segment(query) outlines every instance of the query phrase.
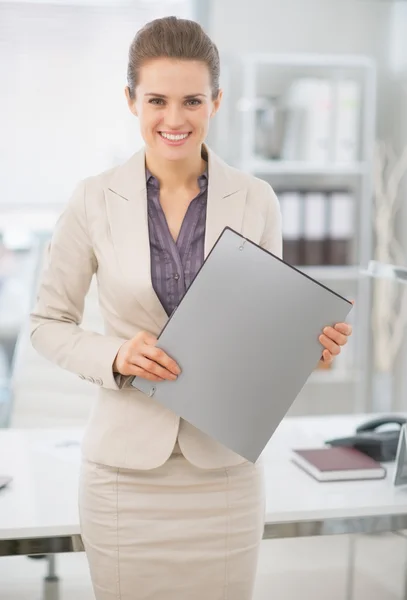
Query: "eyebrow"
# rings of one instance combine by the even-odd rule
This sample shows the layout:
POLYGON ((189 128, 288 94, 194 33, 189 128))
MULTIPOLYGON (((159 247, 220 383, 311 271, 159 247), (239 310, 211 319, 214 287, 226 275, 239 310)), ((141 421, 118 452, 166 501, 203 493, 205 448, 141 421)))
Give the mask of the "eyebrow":
MULTIPOLYGON (((196 93, 198 94, 192 94, 184 96, 184 99, 189 99, 201 96, 206 98, 206 94, 200 93, 196 93)), ((167 96, 162 94, 156 93, 146 93, 145 96, 151 96, 159 98, 163 98, 163 99, 167 98, 167 96)))

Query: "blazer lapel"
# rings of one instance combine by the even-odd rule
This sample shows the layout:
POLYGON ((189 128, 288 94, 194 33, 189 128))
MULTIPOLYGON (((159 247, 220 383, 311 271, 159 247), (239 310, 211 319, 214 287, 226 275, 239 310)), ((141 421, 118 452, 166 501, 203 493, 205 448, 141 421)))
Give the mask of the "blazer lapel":
POLYGON ((123 271, 124 276, 134 290, 138 302, 151 317, 160 330, 164 327, 168 317, 166 312, 154 290, 151 279, 151 268, 145 169, 145 153, 144 149, 134 155, 116 170, 107 192, 107 209, 113 242, 117 256, 119 266, 123 271))
POLYGON ((225 163, 215 154, 206 147, 208 156, 208 188, 207 211, 206 229, 205 238, 205 258, 206 258, 225 227, 228 226, 242 234, 245 212, 247 191, 247 187, 242 176, 239 172, 234 170, 225 163))
MULTIPOLYGON (((107 191, 107 209, 113 242, 117 256, 119 266, 123 271, 124 276, 134 290, 139 303, 152 318, 160 331, 169 318, 152 286, 145 171, 145 152, 143 148, 116 170, 107 191)), ((241 174, 230 167, 205 146, 208 157, 208 187, 207 212, 204 253, 206 258, 226 225, 243 234, 247 189, 246 181, 241 174)))

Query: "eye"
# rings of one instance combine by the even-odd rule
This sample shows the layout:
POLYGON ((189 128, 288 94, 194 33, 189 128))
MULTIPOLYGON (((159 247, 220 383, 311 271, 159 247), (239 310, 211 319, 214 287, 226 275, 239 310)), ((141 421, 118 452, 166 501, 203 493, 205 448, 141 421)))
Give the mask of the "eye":
POLYGON ((189 99, 186 103, 187 105, 192 106, 197 106, 202 104, 201 100, 200 100, 197 98, 192 98, 194 99, 189 99))
POLYGON ((151 98, 150 100, 149 98, 149 103, 154 105, 158 105, 159 106, 164 104, 164 100, 161 98, 151 98))

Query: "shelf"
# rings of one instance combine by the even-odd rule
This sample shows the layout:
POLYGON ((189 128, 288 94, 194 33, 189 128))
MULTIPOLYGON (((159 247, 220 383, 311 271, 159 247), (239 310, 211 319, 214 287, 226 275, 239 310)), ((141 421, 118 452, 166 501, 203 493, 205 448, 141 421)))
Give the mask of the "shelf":
POLYGON ((332 176, 359 176, 366 173, 366 164, 362 162, 347 164, 337 164, 333 163, 323 164, 318 164, 301 161, 284 161, 260 159, 254 158, 241 163, 242 170, 257 174, 288 175, 303 175, 332 176))
MULTIPOLYGON (((229 77, 238 76, 240 85, 234 90, 235 96, 230 104, 238 129, 236 140, 236 151, 223 146, 236 167, 268 182, 276 192, 277 196, 292 192, 302 194, 301 201, 307 193, 333 194, 344 191, 352 195, 354 205, 351 265, 293 265, 301 272, 338 293, 354 298, 356 304, 364 307, 354 325, 355 332, 358 342, 355 355, 344 361, 338 359, 329 370, 315 369, 309 378, 311 396, 333 388, 325 386, 318 388, 321 384, 338 385, 345 392, 358 392, 354 400, 358 406, 370 407, 371 401, 371 386, 373 367, 371 319, 371 286, 366 282, 362 270, 367 257, 373 255, 374 237, 371 226, 374 209, 372 202, 372 178, 373 168, 371 151, 375 141, 376 109, 376 64, 370 57, 350 54, 289 53, 260 53, 239 54, 232 60, 240 70, 230 70, 229 77), (302 77, 321 78, 333 81, 353 79, 360 84, 360 122, 358 126, 358 152, 350 163, 339 163, 335 161, 333 129, 329 141, 329 151, 326 155, 313 154, 293 153, 279 152, 282 159, 267 157, 267 150, 262 156, 257 134, 259 125, 256 112, 261 104, 256 102, 257 98, 283 96, 292 81, 302 77), (295 160, 307 156, 312 160, 295 160), (294 160, 283 160, 291 156, 294 160)), ((226 124, 219 136, 219 141, 228 140, 228 128, 226 124)), ((283 209, 283 218, 288 218, 283 209)), ((275 142, 283 142, 276 137, 275 142)))
POLYGON ((322 281, 357 281, 361 276, 360 267, 352 265, 336 266, 325 265, 323 266, 296 266, 297 269, 313 278, 314 279, 322 281))

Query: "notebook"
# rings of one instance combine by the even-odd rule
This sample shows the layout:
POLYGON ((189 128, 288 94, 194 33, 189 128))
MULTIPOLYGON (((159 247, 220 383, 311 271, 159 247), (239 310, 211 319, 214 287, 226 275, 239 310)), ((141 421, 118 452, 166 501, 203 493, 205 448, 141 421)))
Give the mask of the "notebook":
POLYGON ((353 448, 345 447, 331 447, 327 448, 301 449, 293 449, 292 459, 297 465, 320 482, 335 481, 377 479, 383 479, 386 475, 386 470, 381 464, 370 457, 353 448))
POLYGON ((135 377, 131 384, 228 448, 250 461, 255 462, 320 360, 322 348, 318 338, 324 326, 344 321, 352 306, 349 301, 227 227, 223 231, 191 285, 159 336, 157 346, 161 348, 179 364, 182 372, 176 381, 153 382, 135 377))

